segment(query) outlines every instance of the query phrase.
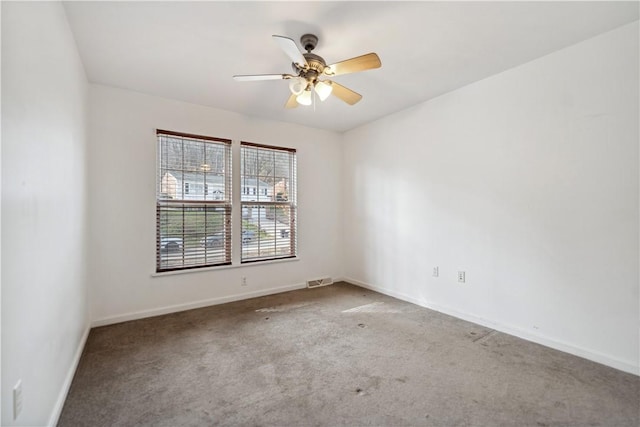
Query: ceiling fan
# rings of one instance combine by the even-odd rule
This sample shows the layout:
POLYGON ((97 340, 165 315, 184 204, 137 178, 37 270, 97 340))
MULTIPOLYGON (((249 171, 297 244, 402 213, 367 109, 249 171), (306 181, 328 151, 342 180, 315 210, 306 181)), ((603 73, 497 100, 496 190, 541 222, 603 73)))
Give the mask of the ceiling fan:
POLYGON ((323 101, 331 94, 350 105, 354 105, 362 99, 361 95, 331 80, 321 80, 320 77, 332 77, 381 67, 381 62, 376 53, 370 53, 328 65, 322 57, 310 52, 316 47, 318 40, 317 36, 310 34, 306 34, 301 37, 300 41, 306 52, 302 54, 292 39, 284 36, 272 35, 273 39, 292 61, 293 74, 234 75, 234 80, 239 81, 279 80, 281 79, 290 80, 289 87, 291 94, 285 105, 286 108, 294 108, 300 105, 311 106, 313 99, 313 93, 317 94, 318 98, 323 101))

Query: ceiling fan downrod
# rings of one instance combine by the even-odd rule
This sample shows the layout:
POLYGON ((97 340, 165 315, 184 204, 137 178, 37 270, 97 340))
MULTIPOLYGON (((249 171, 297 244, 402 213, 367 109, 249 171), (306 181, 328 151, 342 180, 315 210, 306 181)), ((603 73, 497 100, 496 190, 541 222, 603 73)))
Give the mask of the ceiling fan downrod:
POLYGON ((312 34, 305 34, 300 37, 300 42, 304 49, 309 53, 313 50, 314 50, 317 45, 318 39, 318 37, 312 34))

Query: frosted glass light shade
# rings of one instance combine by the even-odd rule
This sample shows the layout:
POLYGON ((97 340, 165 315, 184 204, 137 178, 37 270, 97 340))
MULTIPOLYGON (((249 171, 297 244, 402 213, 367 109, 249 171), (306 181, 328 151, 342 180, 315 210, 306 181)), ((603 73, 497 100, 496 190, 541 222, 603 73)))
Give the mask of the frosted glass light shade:
POLYGON ((332 85, 321 81, 316 83, 315 87, 315 91, 318 95, 321 101, 322 101, 326 100, 331 93, 332 91, 332 85))
POLYGON ((301 94, 296 97, 296 100, 299 104, 307 106, 311 105, 312 101, 311 90, 304 90, 301 94))
POLYGON ((307 81, 303 78, 299 77, 294 77, 296 78, 292 78, 289 84, 289 88, 292 94, 299 95, 306 89, 307 85, 307 81))

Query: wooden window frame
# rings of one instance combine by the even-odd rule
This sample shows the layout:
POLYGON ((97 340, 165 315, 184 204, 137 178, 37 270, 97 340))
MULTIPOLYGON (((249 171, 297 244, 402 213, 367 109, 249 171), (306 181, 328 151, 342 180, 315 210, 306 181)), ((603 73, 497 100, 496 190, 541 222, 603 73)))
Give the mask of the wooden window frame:
MULTIPOLYGON (((160 273, 181 270, 185 270, 227 265, 231 265, 231 237, 232 199, 231 140, 165 130, 156 129, 156 140, 158 151, 157 157, 156 226, 156 272, 160 273), (182 171, 182 178, 188 173, 202 173, 185 168, 184 151, 182 151, 181 169, 174 169, 164 164, 163 153, 163 137, 183 140, 182 150, 184 150, 184 140, 203 144, 210 143, 223 147, 224 151, 222 183, 225 196, 223 200, 208 200, 209 194, 203 194, 203 199, 188 199, 184 196, 198 195, 195 186, 188 185, 189 191, 185 191, 185 185, 190 184, 182 179, 180 194, 176 193, 173 197, 167 197, 167 193, 162 191, 163 179, 169 171, 182 171), (222 250, 209 251, 210 238, 207 232, 207 222, 214 217, 222 211, 222 232, 215 235, 221 235, 223 245, 222 250), (180 237, 168 237, 162 235, 163 217, 165 222, 171 213, 179 213, 182 212, 182 233, 180 237), (200 220, 204 219, 204 229, 197 227, 195 232, 185 227, 185 213, 194 218, 198 216, 198 212, 202 212, 199 217, 200 220), (170 253, 169 245, 174 240, 174 253, 170 253), (191 239, 189 252, 187 252, 187 242, 191 239), (193 186, 195 191, 190 191, 193 186), (202 235, 202 240, 197 239, 202 235)), ((204 172, 203 177, 205 186, 208 173, 204 172)))
MULTIPOLYGON (((243 156, 243 148, 263 150, 267 151, 287 153, 289 162, 289 174, 288 178, 289 194, 287 200, 275 200, 275 193, 272 201, 260 201, 261 192, 258 175, 254 176, 250 175, 251 179, 255 179, 255 195, 259 197, 257 201, 240 201, 240 207, 241 211, 244 215, 245 208, 272 209, 276 211, 279 209, 288 210, 289 221, 287 235, 289 239, 289 250, 288 254, 245 257, 244 241, 241 241, 242 246, 240 264, 245 264, 285 259, 292 258, 296 258, 298 253, 297 242, 297 164, 296 149, 260 144, 250 142, 240 141, 240 155, 243 156)), ((240 176, 241 184, 244 184, 246 179, 243 168, 241 165, 240 176)), ((277 231, 274 235, 274 251, 278 250, 277 237, 277 231)), ((244 237, 244 220, 243 218, 242 234, 244 237)))

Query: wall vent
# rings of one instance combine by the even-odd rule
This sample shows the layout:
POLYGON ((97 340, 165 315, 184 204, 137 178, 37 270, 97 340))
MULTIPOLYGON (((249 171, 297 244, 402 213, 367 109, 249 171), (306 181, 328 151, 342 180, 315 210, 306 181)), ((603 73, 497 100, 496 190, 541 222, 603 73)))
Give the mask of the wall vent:
POLYGON ((329 276, 324 278, 315 279, 307 281, 307 286, 308 288, 312 288, 329 285, 333 284, 333 280, 329 276))

